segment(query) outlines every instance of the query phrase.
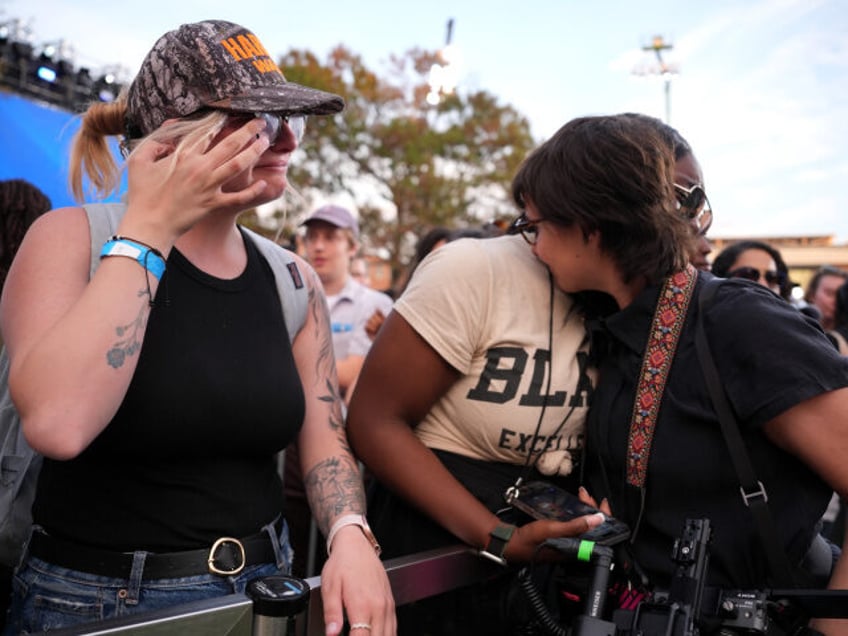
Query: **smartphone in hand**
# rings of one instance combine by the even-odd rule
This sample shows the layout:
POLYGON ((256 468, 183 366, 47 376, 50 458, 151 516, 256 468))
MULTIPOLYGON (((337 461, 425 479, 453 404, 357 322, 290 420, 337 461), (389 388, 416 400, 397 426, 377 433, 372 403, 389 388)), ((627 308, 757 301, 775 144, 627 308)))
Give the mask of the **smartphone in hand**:
MULTIPOLYGON (((519 487, 517 493, 508 502, 514 507, 535 519, 546 520, 567 521, 582 516, 600 512, 598 509, 584 503, 575 495, 552 484, 539 481, 531 481, 519 487)), ((600 545, 612 546, 625 540, 630 536, 629 528, 625 523, 605 514, 605 522, 578 537, 582 539, 595 542, 600 545)))

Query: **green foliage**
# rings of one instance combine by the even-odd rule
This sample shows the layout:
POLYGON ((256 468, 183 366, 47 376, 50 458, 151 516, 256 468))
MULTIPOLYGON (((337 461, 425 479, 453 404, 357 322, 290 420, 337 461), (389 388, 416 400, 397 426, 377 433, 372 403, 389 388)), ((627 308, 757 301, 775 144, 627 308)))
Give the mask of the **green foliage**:
POLYGON ((342 46, 337 46, 323 63, 308 51, 290 50, 279 63, 287 80, 340 94, 346 101, 345 111, 333 117, 310 117, 301 148, 289 170, 289 180, 304 196, 294 214, 296 218, 311 205, 310 191, 330 195, 344 191, 355 198, 365 243, 372 248, 387 248, 395 273, 409 259, 417 236, 433 226, 461 227, 483 223, 514 214, 508 194, 510 180, 523 157, 535 145, 526 118, 485 91, 460 92, 448 95, 435 107, 426 103, 427 73, 439 54, 415 49, 390 60, 386 73, 380 76, 366 67, 361 58, 342 46))

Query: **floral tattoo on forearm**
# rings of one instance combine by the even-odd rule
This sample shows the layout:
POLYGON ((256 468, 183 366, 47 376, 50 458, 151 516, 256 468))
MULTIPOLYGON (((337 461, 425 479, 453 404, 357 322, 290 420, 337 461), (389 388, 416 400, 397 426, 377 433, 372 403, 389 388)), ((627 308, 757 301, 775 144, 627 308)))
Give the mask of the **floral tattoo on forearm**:
POLYGON ((349 457, 331 457, 319 463, 305 475, 304 482, 308 499, 314 516, 322 533, 326 536, 333 519, 345 513, 365 514, 365 502, 361 474, 355 462, 349 457))
MULTIPOLYGON (((115 330, 119 340, 113 344, 106 354, 107 364, 116 369, 122 367, 127 357, 137 354, 141 347, 149 313, 149 305, 146 301, 140 308, 138 313, 134 320, 124 325, 117 326, 115 330)), ((138 292, 139 297, 149 297, 149 292, 143 289, 138 292)))

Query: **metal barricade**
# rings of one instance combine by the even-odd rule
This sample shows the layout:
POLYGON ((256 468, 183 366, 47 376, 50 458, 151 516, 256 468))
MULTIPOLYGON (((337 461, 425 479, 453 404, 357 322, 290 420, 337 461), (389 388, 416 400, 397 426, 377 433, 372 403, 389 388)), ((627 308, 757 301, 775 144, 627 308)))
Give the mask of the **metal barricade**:
MULTIPOLYGON (((186 604, 165 610, 108 620, 71 629, 51 631, 49 636, 89 636, 113 634, 140 636, 253 636, 253 602, 244 595, 236 594, 229 596, 186 604)), ((385 566, 396 604, 400 606, 476 583, 505 572, 499 566, 478 556, 477 551, 467 546, 458 545, 414 554, 386 561, 385 566)), ((320 577, 312 577, 305 580, 310 589, 309 603, 305 612, 294 621, 294 633, 298 636, 324 636, 324 627, 320 577)))

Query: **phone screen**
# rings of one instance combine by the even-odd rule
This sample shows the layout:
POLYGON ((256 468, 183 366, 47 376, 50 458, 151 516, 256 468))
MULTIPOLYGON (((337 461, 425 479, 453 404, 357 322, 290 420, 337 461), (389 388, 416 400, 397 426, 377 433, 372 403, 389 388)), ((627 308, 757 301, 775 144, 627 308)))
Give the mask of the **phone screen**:
MULTIPOLYGON (((530 482, 519 488, 519 495, 511 502, 513 506, 536 519, 541 519, 567 521, 578 517, 599 512, 599 510, 580 501, 578 497, 554 485, 542 482, 530 482)), ((629 527, 624 523, 605 514, 606 518, 601 525, 580 536, 581 539, 593 541, 601 545, 613 545, 629 538, 629 527)))

